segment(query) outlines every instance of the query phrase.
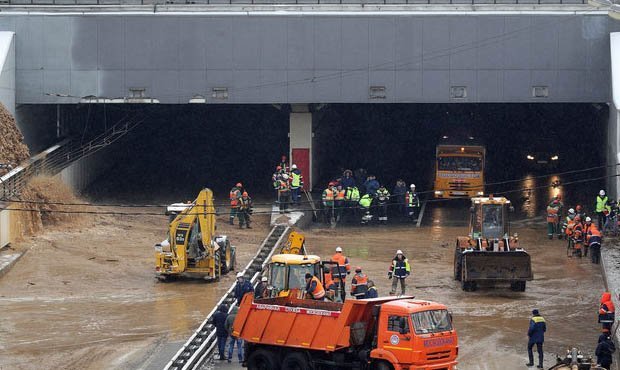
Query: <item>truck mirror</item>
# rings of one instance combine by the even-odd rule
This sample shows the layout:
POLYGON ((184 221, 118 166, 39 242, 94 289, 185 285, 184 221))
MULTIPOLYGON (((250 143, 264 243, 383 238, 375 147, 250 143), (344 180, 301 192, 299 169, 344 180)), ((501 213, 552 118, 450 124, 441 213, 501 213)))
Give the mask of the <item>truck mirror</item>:
POLYGON ((453 315, 452 311, 448 311, 448 315, 451 323, 453 322, 453 315))

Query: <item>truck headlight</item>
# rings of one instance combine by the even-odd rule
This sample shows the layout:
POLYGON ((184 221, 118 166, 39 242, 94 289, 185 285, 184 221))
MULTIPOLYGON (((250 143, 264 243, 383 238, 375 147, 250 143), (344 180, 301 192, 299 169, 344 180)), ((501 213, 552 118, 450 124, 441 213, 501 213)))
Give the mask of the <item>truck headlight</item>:
POLYGON ((526 159, 527 158, 529 160, 534 160, 535 159, 534 156, 530 155, 527 155, 526 159))
POLYGON ((443 195, 443 191, 435 191, 435 193, 434 191, 435 195, 443 195))
POLYGON ((550 158, 552 161, 555 161, 559 159, 559 156, 557 155, 555 155, 550 158))
POLYGON ((484 192, 483 191, 479 191, 475 194, 478 196, 483 196, 484 194, 484 192))

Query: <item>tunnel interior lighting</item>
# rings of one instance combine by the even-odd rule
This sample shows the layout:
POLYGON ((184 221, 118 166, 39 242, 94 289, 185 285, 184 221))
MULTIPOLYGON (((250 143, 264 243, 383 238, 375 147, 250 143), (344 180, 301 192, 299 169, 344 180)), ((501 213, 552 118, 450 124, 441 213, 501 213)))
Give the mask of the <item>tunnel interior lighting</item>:
POLYGON ((557 155, 555 155, 550 158, 552 159, 550 160, 555 161, 559 159, 559 156, 557 155))
POLYGON ((530 160, 534 160, 535 159, 534 156, 530 155, 527 155, 527 159, 530 160))

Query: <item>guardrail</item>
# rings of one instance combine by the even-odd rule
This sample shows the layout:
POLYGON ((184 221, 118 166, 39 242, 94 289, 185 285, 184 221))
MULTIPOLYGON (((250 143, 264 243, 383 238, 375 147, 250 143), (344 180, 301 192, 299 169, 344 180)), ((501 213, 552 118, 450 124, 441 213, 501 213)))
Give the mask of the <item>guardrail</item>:
POLYGON ((564 4, 569 5, 584 4, 588 4, 588 0, 179 0, 158 1, 148 0, 0 0, 0 5, 29 6, 48 6, 52 5, 77 6, 129 6, 146 5, 150 6, 165 5, 239 5, 253 4, 262 5, 275 5, 279 4, 283 5, 326 4, 343 4, 347 5, 364 4, 373 4, 416 5, 422 5, 426 4, 433 5, 468 5, 551 5, 564 4))

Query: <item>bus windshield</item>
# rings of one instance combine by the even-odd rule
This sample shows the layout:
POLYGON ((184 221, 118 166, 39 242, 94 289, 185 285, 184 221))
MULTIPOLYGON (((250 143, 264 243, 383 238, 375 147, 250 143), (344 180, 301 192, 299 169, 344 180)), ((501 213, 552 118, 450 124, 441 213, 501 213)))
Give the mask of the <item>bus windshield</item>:
POLYGON ((438 170, 443 171, 473 171, 477 172, 482 170, 482 158, 478 157, 470 157, 448 156, 441 156, 437 158, 438 162, 438 170))
POLYGON ((314 265, 310 264, 304 264, 302 265, 290 265, 290 270, 288 286, 289 289, 305 289, 306 284, 305 279, 305 274, 309 273, 314 275, 314 265))
POLYGON ((433 310, 429 311, 425 311, 411 314, 416 335, 417 334, 422 334, 442 332, 452 330, 452 328, 450 316, 447 310, 433 310))

